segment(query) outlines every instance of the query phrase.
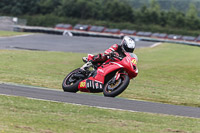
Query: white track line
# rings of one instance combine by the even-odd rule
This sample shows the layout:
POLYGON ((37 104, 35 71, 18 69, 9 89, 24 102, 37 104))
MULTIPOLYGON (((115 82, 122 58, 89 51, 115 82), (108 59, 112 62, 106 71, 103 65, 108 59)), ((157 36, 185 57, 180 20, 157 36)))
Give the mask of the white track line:
MULTIPOLYGON (((37 100, 49 102, 58 103, 62 103, 74 105, 81 106, 89 107, 93 107, 101 109, 115 110, 122 111, 135 112, 139 112, 153 114, 159 114, 167 116, 185 117, 193 118, 197 118, 195 117, 183 116, 175 115, 167 114, 157 113, 147 112, 137 111, 126 109, 121 109, 113 107, 106 107, 95 105, 93 105, 79 104, 72 102, 64 102, 56 100, 49 100, 40 98, 36 98, 24 96, 20 96, 9 94, 0 94, 1 97, 1 95, 4 96, 9 96, 20 97, 24 97, 28 99, 37 100)), ((29 87, 30 87, 47 90, 56 91, 60 92, 62 90, 52 89, 40 87, 29 86, 23 85, 17 85, 16 83, 16 86, 29 87)), ((138 101, 146 101, 144 100, 136 100, 138 101)), ((6 84, 8 85, 15 85, 13 84, 6 84)), ((134 100, 136 99, 128 99, 130 100, 134 100)), ((0 83, 1 85, 1 81, 0 83)), ((5 84, 7 83, 3 83, 5 84)), ((165 104, 164 102, 163 104, 165 104)))
POLYGON ((160 43, 156 43, 150 46, 152 48, 156 47, 157 46, 163 44, 159 42, 160 43))
MULTIPOLYGON (((29 97, 23 97, 25 98, 32 100, 37 100, 46 102, 59 103, 69 104, 77 106, 88 107, 96 108, 101 109, 110 110, 123 111, 128 112, 139 113, 152 114, 156 114, 166 116, 172 116, 186 118, 186 117, 191 118, 195 118, 196 120, 196 117, 192 117, 184 116, 174 115, 166 114, 158 113, 144 112, 131 110, 127 109, 123 109, 108 107, 104 107, 96 105, 97 106, 93 105, 89 105, 79 104, 71 102, 65 102, 53 100, 40 99, 36 98, 29 97)), ((9 96, 13 97, 11 96, 18 97, 22 97, 24 96, 20 96, 12 95, 4 94, 0 94, 1 97, 1 95, 4 96, 9 96)))

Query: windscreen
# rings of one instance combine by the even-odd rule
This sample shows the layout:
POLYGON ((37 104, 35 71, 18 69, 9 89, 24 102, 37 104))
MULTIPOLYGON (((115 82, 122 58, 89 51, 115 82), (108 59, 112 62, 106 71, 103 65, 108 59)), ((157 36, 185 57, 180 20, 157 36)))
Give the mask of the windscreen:
POLYGON ((138 58, 136 54, 132 53, 128 53, 131 57, 136 59, 137 63, 138 62, 138 58))

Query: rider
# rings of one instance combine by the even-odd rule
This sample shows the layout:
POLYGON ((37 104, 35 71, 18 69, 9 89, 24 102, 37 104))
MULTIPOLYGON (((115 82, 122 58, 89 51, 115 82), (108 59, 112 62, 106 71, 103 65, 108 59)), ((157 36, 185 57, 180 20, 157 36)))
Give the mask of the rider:
POLYGON ((92 66, 92 63, 102 63, 104 62, 108 59, 108 55, 112 54, 116 56, 122 57, 122 58, 126 56, 125 53, 128 52, 133 54, 137 61, 138 60, 137 56, 134 54, 133 53, 133 52, 135 48, 135 41, 131 38, 127 36, 125 36, 122 41, 120 45, 116 44, 113 45, 103 53, 95 55, 90 59, 89 59, 86 57, 81 58, 83 59, 83 61, 87 64, 84 64, 81 68, 81 70, 85 71, 88 68, 92 66))

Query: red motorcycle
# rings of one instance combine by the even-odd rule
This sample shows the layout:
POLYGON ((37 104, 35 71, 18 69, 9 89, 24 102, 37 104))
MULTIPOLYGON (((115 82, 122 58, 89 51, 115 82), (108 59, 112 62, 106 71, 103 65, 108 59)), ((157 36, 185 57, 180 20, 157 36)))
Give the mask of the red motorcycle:
MULTIPOLYGON (((88 69, 83 74, 80 70, 80 68, 76 69, 67 75, 64 80, 62 84, 62 87, 65 92, 72 92, 76 93, 77 91, 93 93, 103 92, 104 96, 110 97, 114 97, 120 94, 126 89, 129 84, 130 80, 131 79, 137 76, 138 72, 138 70, 136 66, 137 62, 136 56, 132 53, 125 53, 126 56, 124 58, 114 55, 116 54, 111 54, 108 56, 108 60, 103 63, 99 64, 93 64, 92 66, 92 70, 88 69)), ((92 58, 92 55, 88 55, 88 59, 92 58)))

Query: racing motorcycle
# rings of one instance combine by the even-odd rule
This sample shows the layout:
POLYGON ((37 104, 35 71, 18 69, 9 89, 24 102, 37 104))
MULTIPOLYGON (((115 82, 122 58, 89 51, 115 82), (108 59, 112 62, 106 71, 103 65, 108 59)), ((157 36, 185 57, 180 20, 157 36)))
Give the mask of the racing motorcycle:
MULTIPOLYGON (((62 85, 63 90, 66 92, 73 92, 75 93, 79 91, 83 92, 94 93, 103 92, 104 96, 109 97, 114 97, 120 94, 128 87, 130 80, 137 76, 138 72, 137 65, 136 67, 137 61, 137 60, 134 54, 132 53, 125 53, 125 57, 124 58, 114 55, 116 54, 111 54, 108 56, 108 60, 103 63, 99 64, 92 64, 92 67, 83 72, 79 68, 74 70, 67 75, 64 79, 62 85)), ((88 55, 88 59, 92 58, 94 56, 89 54, 88 55)))

